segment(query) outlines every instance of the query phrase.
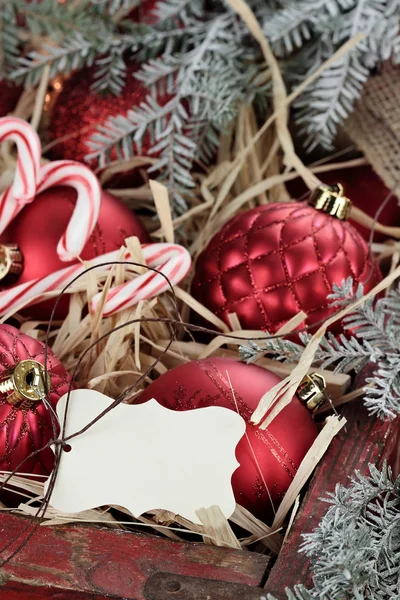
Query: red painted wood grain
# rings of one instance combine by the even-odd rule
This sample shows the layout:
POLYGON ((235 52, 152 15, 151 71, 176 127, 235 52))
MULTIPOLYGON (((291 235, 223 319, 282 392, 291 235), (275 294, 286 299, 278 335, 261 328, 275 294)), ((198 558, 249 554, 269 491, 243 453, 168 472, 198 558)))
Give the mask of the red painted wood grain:
MULTIPOLYGON (((268 564, 268 557, 250 552, 219 548, 202 544, 190 544, 175 542, 157 537, 91 526, 67 526, 58 527, 40 527, 28 544, 8 563, 0 571, 0 576, 9 580, 0 588, 3 600, 12 600, 7 595, 7 590, 11 583, 20 582, 36 587, 50 586, 54 588, 84 591, 119 598, 140 600, 144 598, 144 587, 149 577, 160 571, 178 575, 190 575, 194 577, 260 586, 268 564)), ((0 513, 0 548, 16 537, 28 521, 24 518, 0 513)))

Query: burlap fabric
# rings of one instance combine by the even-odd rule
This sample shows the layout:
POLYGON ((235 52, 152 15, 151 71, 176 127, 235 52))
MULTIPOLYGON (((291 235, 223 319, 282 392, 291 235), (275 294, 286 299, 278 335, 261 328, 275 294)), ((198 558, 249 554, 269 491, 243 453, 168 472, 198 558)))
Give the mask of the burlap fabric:
POLYGON ((378 74, 371 76, 366 84, 362 98, 357 104, 355 110, 345 124, 345 129, 350 138, 364 154, 377 173, 383 180, 388 188, 392 190, 400 200, 400 67, 395 67, 387 62, 378 74))

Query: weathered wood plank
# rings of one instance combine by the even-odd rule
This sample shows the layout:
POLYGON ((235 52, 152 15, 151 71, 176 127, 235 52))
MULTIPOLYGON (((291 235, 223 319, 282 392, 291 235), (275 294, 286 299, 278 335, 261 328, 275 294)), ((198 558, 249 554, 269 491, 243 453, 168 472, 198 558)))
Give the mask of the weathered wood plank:
POLYGON ((7 586, 2 587, 0 580, 0 590, 1 598, 5 600, 113 600, 113 596, 106 596, 73 590, 61 590, 57 588, 47 587, 33 587, 33 586, 17 582, 8 582, 7 586))
MULTIPOLYGON (((253 586, 261 586, 268 563, 268 557, 254 553, 213 547, 202 544, 192 544, 180 543, 152 536, 88 526, 67 526, 53 528, 41 526, 27 545, 7 564, 0 571, 0 575, 6 582, 0 590, 4 599, 9 600, 6 590, 17 581, 34 587, 49 586, 63 590, 68 589, 135 600, 144 600, 144 587, 149 577, 160 571, 167 571, 172 574, 224 581, 253 586)), ((0 513, 0 548, 4 547, 8 541, 14 539, 26 524, 27 519, 0 513)))
POLYGON ((302 533, 313 531, 327 510, 327 505, 320 498, 333 491, 337 482, 347 484, 349 476, 353 475, 356 469, 363 473, 367 473, 369 463, 381 465, 384 459, 389 459, 399 467, 399 420, 389 423, 369 417, 361 401, 346 407, 343 412, 347 419, 346 431, 342 430, 334 440, 325 456, 316 470, 287 540, 266 582, 265 589, 279 599, 287 599, 283 589, 298 583, 310 584, 309 560, 298 552, 302 539, 302 533))

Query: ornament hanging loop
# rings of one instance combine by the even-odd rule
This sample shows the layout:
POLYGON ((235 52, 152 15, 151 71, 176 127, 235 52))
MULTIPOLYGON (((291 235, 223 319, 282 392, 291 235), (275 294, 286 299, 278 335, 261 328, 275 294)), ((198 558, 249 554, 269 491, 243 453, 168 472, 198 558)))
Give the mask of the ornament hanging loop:
POLYGON ((352 204, 349 198, 345 197, 343 186, 339 183, 329 186, 322 185, 315 189, 308 200, 308 204, 312 206, 316 209, 326 213, 341 220, 347 220, 349 217, 352 204))
POLYGON ((0 377, 0 394, 5 395, 8 403, 22 409, 27 409, 43 399, 50 388, 51 384, 50 376, 41 363, 34 360, 27 359, 20 362, 15 366, 3 372, 0 377))

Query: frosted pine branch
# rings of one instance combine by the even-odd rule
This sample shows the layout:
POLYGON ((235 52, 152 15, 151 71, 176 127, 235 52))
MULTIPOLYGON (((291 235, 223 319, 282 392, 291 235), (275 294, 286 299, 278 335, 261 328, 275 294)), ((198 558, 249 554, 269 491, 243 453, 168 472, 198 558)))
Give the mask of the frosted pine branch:
POLYGON ((14 70, 12 77, 15 81, 20 82, 24 81, 27 86, 39 84, 45 66, 50 66, 50 77, 53 77, 59 73, 69 73, 74 70, 93 65, 97 50, 96 44, 83 39, 78 32, 66 40, 63 47, 54 47, 47 45, 43 45, 43 54, 36 51, 31 51, 26 58, 22 57, 19 61, 19 67, 14 70))
MULTIPOLYGON (((387 297, 366 301, 353 313, 343 318, 343 324, 346 333, 335 336, 329 333, 322 338, 315 354, 313 365, 323 369, 332 369, 337 373, 359 372, 368 365, 374 366, 374 372, 366 380, 364 403, 371 415, 376 415, 383 419, 391 419, 400 414, 400 286, 397 290, 391 291, 387 297)), ((268 356, 280 361, 297 362, 310 338, 309 334, 300 334, 302 345, 278 338, 267 338, 262 342, 251 342, 240 347, 240 355, 248 362, 253 362, 263 356, 268 356)), ((342 283, 342 287, 336 286, 330 298, 335 307, 347 305, 352 301, 357 300, 363 295, 362 285, 355 289, 352 280, 348 279, 342 283)))
MULTIPOLYGON (((37 84, 46 65, 51 66, 51 76, 96 64, 94 90, 122 94, 127 71, 122 62, 131 59, 142 67, 137 75, 155 101, 162 105, 161 96, 167 94, 170 101, 177 96, 174 115, 170 114, 175 132, 168 147, 162 147, 163 163, 170 165, 162 176, 170 181, 173 173, 189 182, 191 176, 182 162, 171 168, 177 156, 188 144, 179 145, 177 134, 199 145, 190 157, 185 149, 189 163, 201 156, 209 161, 217 145, 218 135, 236 115, 239 103, 253 103, 264 119, 268 98, 263 80, 265 65, 260 47, 243 22, 232 10, 227 0, 208 2, 204 0, 159 0, 152 11, 152 26, 125 17, 133 6, 147 9, 144 0, 97 0, 86 2, 44 0, 40 3, 23 0, 0 0, 3 9, 0 27, 0 69, 28 85, 37 84), (178 109, 183 103, 188 116, 184 121, 179 116, 178 109), (22 24, 17 36, 15 26, 17 13, 22 24)), ((400 0, 251 0, 247 0, 280 60, 287 88, 293 89, 355 34, 364 33, 364 40, 348 54, 337 61, 306 89, 296 102, 294 116, 310 148, 319 145, 331 148, 338 127, 353 110, 371 70, 388 58, 400 63, 400 0)), ((108 143, 112 140, 126 158, 140 140, 135 129, 133 145, 118 136, 118 122, 107 121, 107 133, 103 150, 98 144, 104 132, 100 129, 94 150, 109 159, 108 143)), ((149 130, 142 134, 152 141, 154 147, 161 142, 149 122, 149 130)), ((181 209, 186 192, 183 188, 177 195, 181 209)), ((141 108, 132 106, 132 112, 141 108)))
POLYGON ((0 73, 1 77, 12 67, 16 65, 18 61, 19 49, 19 42, 15 11, 14 11, 12 6, 5 6, 1 8, 0 21, 0 73))
MULTIPOLYGON (((302 549, 310 559, 313 578, 313 589, 307 590, 301 583, 294 591, 286 590, 288 600, 301 599, 344 600, 397 599, 400 593, 400 478, 394 479, 391 470, 385 464, 381 471, 370 464, 370 476, 364 476, 357 472, 348 487, 337 485, 334 493, 330 493, 324 500, 330 505, 328 510, 317 527, 313 532, 304 534, 304 543, 302 549)), ((276 600, 270 595, 268 600, 276 600)))

